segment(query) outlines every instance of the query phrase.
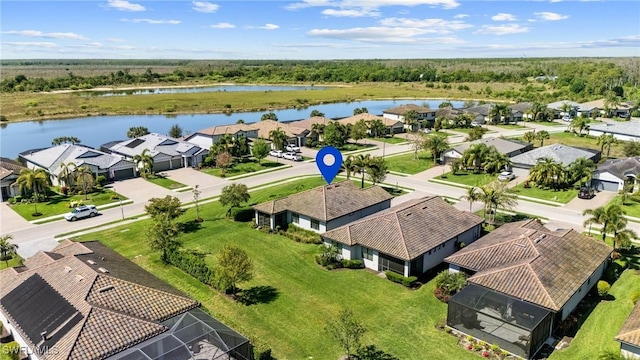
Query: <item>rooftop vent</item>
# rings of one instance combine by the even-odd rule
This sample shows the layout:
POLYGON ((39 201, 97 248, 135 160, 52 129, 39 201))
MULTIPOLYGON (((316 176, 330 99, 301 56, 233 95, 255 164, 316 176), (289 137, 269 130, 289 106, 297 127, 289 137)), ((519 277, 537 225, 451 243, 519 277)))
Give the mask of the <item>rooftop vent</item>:
POLYGON ((420 208, 423 210, 427 209, 427 206, 424 206, 420 208))
POLYGON ((113 290, 114 289, 114 285, 109 285, 102 287, 97 290, 101 293, 106 292, 110 290, 113 290))
POLYGON ((542 240, 545 239, 547 235, 545 234, 543 234, 534 239, 535 244, 536 243, 538 243, 542 240))
POLYGON ((73 270, 71 267, 67 266, 64 267, 64 272, 69 273, 73 270))
POLYGON ((409 212, 404 215, 407 217, 411 215, 413 214, 410 212, 409 212))
POLYGON ((95 261, 91 260, 87 260, 87 264, 88 263, 92 265, 94 265, 97 263, 95 261))
POLYGON ((108 272, 110 271, 105 268, 102 267, 98 268, 99 271, 103 273, 110 273, 108 272))
POLYGON ((520 247, 524 248, 527 246, 525 244, 517 243, 515 243, 515 245, 520 247))
POLYGON ((42 340, 43 341, 47 341, 47 331, 44 331, 40 333, 42 340))
POLYGON ((80 282, 84 280, 84 277, 80 275, 76 275, 75 278, 77 282, 80 282))

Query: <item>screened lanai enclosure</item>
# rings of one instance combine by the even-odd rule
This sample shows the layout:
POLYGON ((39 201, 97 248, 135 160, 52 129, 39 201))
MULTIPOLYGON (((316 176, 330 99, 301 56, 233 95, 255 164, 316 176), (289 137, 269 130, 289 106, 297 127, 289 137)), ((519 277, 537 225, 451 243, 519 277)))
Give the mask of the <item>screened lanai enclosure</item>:
POLYGON ((218 321, 198 308, 186 312, 162 322, 169 330, 127 350, 110 357, 109 360, 218 360, 252 360, 252 351, 249 340, 239 334, 218 321))
POLYGON ((453 296, 448 303, 447 325, 460 331, 491 344, 497 344, 503 349, 527 359, 534 355, 543 345, 546 339, 550 336, 554 313, 546 309, 470 283, 464 289, 453 296))

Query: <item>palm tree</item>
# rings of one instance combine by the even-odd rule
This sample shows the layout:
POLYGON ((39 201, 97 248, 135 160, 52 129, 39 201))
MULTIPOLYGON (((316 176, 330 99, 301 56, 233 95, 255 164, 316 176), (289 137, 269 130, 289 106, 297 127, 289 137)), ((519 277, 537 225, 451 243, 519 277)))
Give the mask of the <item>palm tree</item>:
POLYGON ((154 160, 150 153, 150 149, 144 149, 142 153, 134 156, 133 160, 141 175, 144 178, 153 173, 154 160))
POLYGON ((595 170, 595 165, 593 161, 582 157, 577 159, 568 166, 568 171, 571 176, 571 183, 575 183, 579 181, 584 181, 584 183, 589 183, 592 178, 594 168, 595 170))
POLYGON ((474 173, 478 173, 484 162, 486 157, 489 152, 489 149, 486 144, 482 143, 478 143, 480 144, 475 144, 468 148, 463 154, 461 158, 462 162, 466 168, 473 168, 474 173))
POLYGON ((536 133, 532 131, 527 131, 529 132, 524 133, 523 138, 526 142, 530 143, 534 143, 532 142, 535 141, 536 137, 536 133))
POLYGON ((503 183, 499 183, 495 182, 485 186, 480 187, 479 200, 485 204, 485 209, 484 214, 486 220, 486 213, 489 212, 490 216, 490 223, 495 223, 495 214, 498 208, 509 210, 513 209, 517 204, 517 196, 512 189, 507 188, 507 184, 503 183))
POLYGON ((279 127, 269 132, 269 138, 271 139, 276 150, 282 150, 284 149, 284 145, 288 138, 285 132, 279 127))
POLYGON ((33 192, 35 198, 34 205, 35 209, 34 214, 39 214, 37 210, 37 203, 39 200, 41 194, 45 194, 47 189, 51 186, 51 181, 50 174, 43 169, 38 169, 36 170, 25 168, 20 173, 15 183, 20 187, 22 193, 33 192))
POLYGON ((0 237, 0 251, 1 259, 5 261, 6 267, 8 267, 8 260, 12 258, 13 256, 17 254, 18 245, 8 242, 12 239, 12 235, 8 234, 0 237))
POLYGON ((605 241, 607 233, 612 232, 614 233, 622 231, 626 227, 627 221, 625 217, 624 219, 625 212, 621 206, 616 204, 614 204, 607 207, 602 206, 594 209, 588 209, 583 212, 583 217, 588 215, 592 216, 584 221, 584 226, 589 225, 589 234, 591 231, 591 224, 597 224, 601 225, 601 230, 602 241, 605 241))
POLYGON ((371 155, 369 154, 363 155, 365 154, 360 154, 354 159, 353 163, 355 170, 361 173, 361 188, 364 188, 364 181, 366 169, 370 166, 371 160, 371 155))
POLYGON ((372 133, 374 137, 380 137, 380 135, 384 135, 386 131, 386 127, 382 120, 378 119, 373 119, 375 120, 369 121, 369 128, 372 133))
POLYGON ((582 136, 582 131, 587 130, 588 132, 589 127, 588 123, 589 123, 588 119, 583 117, 575 117, 571 122, 569 126, 570 131, 571 130, 577 130, 579 135, 582 136))
POLYGON ((318 137, 318 141, 320 141, 324 133, 325 128, 325 124, 319 123, 315 123, 317 124, 313 124, 311 128, 311 132, 316 134, 318 137))
POLYGON ((605 93, 604 109, 607 117, 611 117, 611 111, 612 109, 616 109, 620 106, 621 102, 621 98, 613 91, 610 90, 605 93))
POLYGON ((535 121, 542 121, 546 120, 547 110, 547 106, 541 103, 533 103, 531 108, 530 111, 533 117, 534 122, 535 121))
POLYGON ((418 125, 418 121, 419 115, 415 110, 409 110, 403 114, 404 118, 404 123, 410 127, 410 131, 415 131, 417 130, 416 125, 418 125))
POLYGON ((67 187, 71 187, 72 184, 71 179, 71 174, 75 171, 77 167, 75 163, 71 161, 67 163, 61 163, 59 167, 61 169, 57 176, 59 180, 63 178, 64 185, 67 187))
POLYGON ((573 110, 573 106, 570 104, 566 102, 564 102, 560 107, 560 109, 562 113, 562 115, 567 115, 571 116, 572 115, 571 112, 573 110))
POLYGON ((93 189, 94 180, 94 176, 92 171, 86 166, 82 166, 76 169, 76 184, 81 186, 84 193, 85 199, 86 200, 88 199, 87 195, 89 190, 93 189))
POLYGON ((606 154, 606 158, 608 158, 610 153, 611 147, 613 144, 617 143, 617 141, 613 134, 601 134, 597 139, 597 144, 601 146, 601 152, 604 152, 605 146, 607 149, 606 154))
POLYGON ((566 172, 564 168, 561 164, 550 158, 545 158, 540 160, 537 164, 530 169, 529 175, 529 179, 538 185, 545 187, 552 187, 557 188, 559 184, 566 179, 566 172))
POLYGON ((510 158, 505 154, 501 153, 493 146, 491 146, 488 152, 482 165, 483 169, 486 173, 490 173, 493 174, 502 170, 509 170, 512 165, 510 158))
POLYGON ((434 162, 435 163, 437 162, 437 158, 441 155, 440 154, 449 148, 447 137, 439 134, 433 136, 429 136, 424 142, 423 147, 429 150, 433 156, 434 162))
POLYGON ((465 200, 469 202, 469 212, 472 212, 472 206, 474 202, 480 200, 480 193, 478 192, 478 188, 474 186, 472 186, 467 189, 466 195, 461 196, 461 200, 465 200))
POLYGON ((346 175, 347 179, 350 179, 351 173, 356 170, 355 161, 353 156, 349 155, 343 162, 341 166, 341 169, 346 172, 346 175))
POLYGON ((493 123, 498 123, 502 121, 507 122, 508 120, 508 110, 510 110, 506 104, 500 104, 502 103, 498 104, 495 104, 491 109, 489 113, 489 117, 490 116, 493 123))
POLYGON ((550 135, 546 130, 542 130, 536 133, 536 139, 539 140, 540 140, 540 146, 541 148, 544 144, 544 140, 546 140, 550 139, 550 135))

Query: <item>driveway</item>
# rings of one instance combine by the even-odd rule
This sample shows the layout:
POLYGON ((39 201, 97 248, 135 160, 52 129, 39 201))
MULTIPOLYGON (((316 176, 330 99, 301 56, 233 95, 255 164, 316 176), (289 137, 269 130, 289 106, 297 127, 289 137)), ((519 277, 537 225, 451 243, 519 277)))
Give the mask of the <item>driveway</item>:
POLYGON ((127 197, 135 203, 139 203, 141 202, 146 203, 151 198, 165 197, 167 195, 175 196, 176 193, 163 187, 159 186, 147 181, 140 177, 136 178, 118 181, 114 182, 111 186, 112 190, 127 197))
POLYGON ((10 208, 10 206, 5 202, 0 203, 0 234, 4 235, 14 231, 28 228, 38 226, 33 224, 32 224, 10 208))
POLYGON ((210 175, 192 168, 181 168, 177 169, 163 172, 167 178, 189 186, 194 188, 197 184, 201 187, 206 187, 215 185, 224 184, 228 183, 229 181, 225 179, 210 175))
POLYGON ((581 199, 576 196, 575 198, 565 205, 564 204, 563 208, 575 210, 581 213, 587 209, 592 209, 603 206, 607 205, 618 193, 607 191, 601 191, 597 193, 595 197, 591 199, 581 199))

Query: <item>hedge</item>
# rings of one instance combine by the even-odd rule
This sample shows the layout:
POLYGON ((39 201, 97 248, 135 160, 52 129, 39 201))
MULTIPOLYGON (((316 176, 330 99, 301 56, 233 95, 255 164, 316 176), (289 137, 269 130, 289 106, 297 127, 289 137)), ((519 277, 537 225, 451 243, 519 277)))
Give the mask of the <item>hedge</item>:
POLYGON ((407 287, 414 287, 416 282, 417 282, 417 277, 413 276, 407 277, 405 277, 392 271, 386 271, 385 274, 388 280, 393 281, 391 282, 399 283, 407 287))
POLYGON ((297 242, 312 244, 322 244, 322 239, 318 233, 309 230, 303 229, 293 224, 289 224, 286 231, 280 231, 279 233, 297 242))
POLYGON ((255 211, 252 207, 246 206, 248 207, 236 207, 232 209, 230 214, 234 221, 243 222, 254 221, 255 211))
POLYGON ((195 278, 201 282, 208 285, 212 285, 214 281, 214 275, 213 271, 206 263, 203 256, 188 252, 182 251, 174 251, 169 254, 169 259, 170 264, 182 270, 195 278))
POLYGON ((360 269, 364 267, 363 261, 358 259, 350 260, 343 259, 341 261, 344 268, 355 269, 360 269))

